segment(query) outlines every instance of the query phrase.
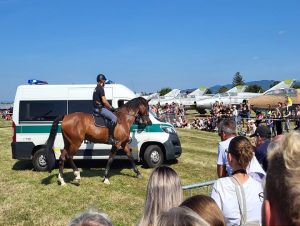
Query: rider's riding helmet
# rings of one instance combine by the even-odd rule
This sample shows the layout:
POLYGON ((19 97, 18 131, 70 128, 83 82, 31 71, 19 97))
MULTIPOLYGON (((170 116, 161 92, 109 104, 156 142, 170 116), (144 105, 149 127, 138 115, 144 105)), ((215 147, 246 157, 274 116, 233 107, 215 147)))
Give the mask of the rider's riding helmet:
POLYGON ((98 74, 97 77, 97 82, 100 82, 100 80, 106 81, 107 80, 105 76, 102 74, 98 74))

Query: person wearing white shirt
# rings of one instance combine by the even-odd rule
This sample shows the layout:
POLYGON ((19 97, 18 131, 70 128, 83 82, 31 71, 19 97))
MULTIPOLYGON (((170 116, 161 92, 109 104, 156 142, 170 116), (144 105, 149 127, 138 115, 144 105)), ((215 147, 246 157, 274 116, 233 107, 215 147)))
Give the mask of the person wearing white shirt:
MULTIPOLYGON (((219 142, 218 147, 217 168, 217 174, 219 178, 229 176, 232 174, 232 167, 229 165, 227 157, 226 151, 228 148, 230 142, 236 135, 236 126, 233 120, 227 119, 225 119, 220 122, 218 130, 218 133, 221 138, 221 142, 219 142)), ((266 174, 257 160, 254 154, 253 156, 246 168, 247 173, 255 179, 259 181, 263 180, 262 179, 265 175, 266 174)))
POLYGON ((245 221, 248 222, 255 222, 257 225, 261 223, 261 212, 262 200, 260 200, 260 196, 263 192, 262 184, 248 175, 246 169, 253 157, 253 148, 249 140, 245 137, 241 136, 238 136, 231 139, 228 150, 226 150, 228 158, 228 163, 232 168, 232 176, 218 179, 215 183, 212 190, 211 197, 215 200, 217 204, 224 214, 225 220, 226 225, 241 225, 241 218, 242 214, 240 210, 240 206, 237 195, 236 190, 236 186, 233 180, 237 181, 243 189, 245 194, 245 201, 246 213, 247 215, 245 221))

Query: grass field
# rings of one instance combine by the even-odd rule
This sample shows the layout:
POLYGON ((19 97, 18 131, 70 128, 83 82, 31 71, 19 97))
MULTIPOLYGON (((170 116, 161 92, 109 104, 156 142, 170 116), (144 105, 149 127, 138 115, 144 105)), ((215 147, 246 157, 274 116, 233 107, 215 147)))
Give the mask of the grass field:
MULTIPOLYGON (((108 214, 115 225, 136 225, 142 214, 147 182, 152 169, 146 169, 139 165, 138 166, 143 176, 143 179, 137 179, 131 169, 128 161, 114 161, 110 175, 110 185, 106 185, 102 183, 106 161, 92 161, 76 162, 78 166, 82 169, 82 178, 80 187, 70 183, 73 178, 73 173, 68 167, 65 171, 65 178, 68 183, 66 187, 58 186, 57 181, 58 169, 54 170, 51 174, 44 172, 34 172, 30 161, 17 161, 12 159, 10 145, 12 133, 10 126, 10 122, 0 121, 0 143, 1 147, 0 154, 0 225, 67 225, 71 218, 78 213, 90 207, 94 207, 108 214)), ((218 137, 215 133, 202 132, 191 130, 179 129, 178 132, 182 143, 183 153, 176 163, 169 165, 178 173, 182 180, 183 185, 215 179, 216 177, 216 162, 218 137)))

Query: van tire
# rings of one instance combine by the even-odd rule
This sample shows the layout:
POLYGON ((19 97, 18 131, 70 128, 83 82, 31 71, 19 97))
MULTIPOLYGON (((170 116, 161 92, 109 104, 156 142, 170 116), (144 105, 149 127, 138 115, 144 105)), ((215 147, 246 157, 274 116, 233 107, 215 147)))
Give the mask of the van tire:
POLYGON ((145 167, 150 168, 154 168, 159 166, 163 163, 164 159, 164 156, 162 151, 160 147, 161 146, 155 145, 149 145, 146 149, 144 153, 143 161, 145 166, 145 167))
MULTIPOLYGON (((46 157, 45 148, 41 148, 34 153, 32 161, 33 163, 34 169, 37 171, 48 171, 46 159, 45 159, 46 157)), ((50 163, 54 163, 51 165, 55 165, 55 159, 54 152, 49 161, 50 163)))

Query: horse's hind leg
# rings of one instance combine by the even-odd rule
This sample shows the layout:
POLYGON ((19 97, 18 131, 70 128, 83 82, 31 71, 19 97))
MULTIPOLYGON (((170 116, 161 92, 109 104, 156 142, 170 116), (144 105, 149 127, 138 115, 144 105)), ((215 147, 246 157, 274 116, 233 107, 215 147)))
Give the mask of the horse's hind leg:
POLYGON ((106 167, 104 176, 103 181, 106 184, 110 184, 109 180, 108 179, 108 175, 110 168, 111 165, 113 161, 114 157, 115 156, 117 152, 117 148, 116 146, 112 146, 108 161, 106 167))
POLYGON ((76 181, 80 181, 81 177, 80 176, 80 172, 74 162, 73 157, 74 156, 70 157, 69 156, 68 160, 74 172, 75 178, 76 181))
POLYGON ((142 176, 138 169, 137 168, 133 158, 131 148, 130 150, 129 146, 127 142, 125 146, 124 145, 124 150, 127 156, 131 163, 133 171, 135 172, 138 178, 141 178, 142 176))
POLYGON ((62 186, 66 185, 66 184, 63 178, 64 163, 66 159, 66 156, 67 154, 65 149, 63 149, 61 153, 61 155, 59 159, 59 170, 58 179, 60 183, 62 186))

